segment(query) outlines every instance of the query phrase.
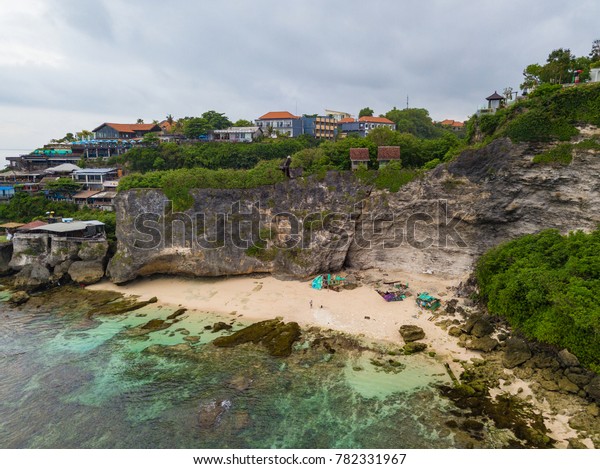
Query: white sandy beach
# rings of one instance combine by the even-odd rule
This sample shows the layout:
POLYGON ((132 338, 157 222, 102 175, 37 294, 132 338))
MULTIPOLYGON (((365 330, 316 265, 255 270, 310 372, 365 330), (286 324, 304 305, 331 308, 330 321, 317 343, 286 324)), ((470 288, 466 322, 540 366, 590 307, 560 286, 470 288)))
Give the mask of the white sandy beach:
MULTIPOLYGON (((374 341, 381 341, 404 345, 398 330, 401 325, 410 324, 418 325, 424 329, 426 336, 423 340, 433 350, 452 364, 453 359, 467 360, 480 354, 458 347, 456 339, 430 321, 432 312, 420 310, 415 301, 416 294, 425 291, 441 297, 444 302, 452 297, 451 287, 458 285, 461 279, 448 279, 426 274, 409 274, 401 272, 381 272, 377 270, 360 272, 363 285, 353 290, 334 291, 312 289, 309 281, 283 281, 270 276, 255 278, 251 276, 211 279, 195 279, 164 277, 139 280, 123 286, 118 286, 106 281, 87 287, 93 290, 112 290, 131 295, 137 295, 143 300, 156 296, 160 303, 187 307, 190 313, 200 314, 207 311, 228 315, 234 312, 249 320, 260 320, 281 317, 286 321, 297 321, 302 327, 315 326, 361 336, 374 341), (386 302, 375 290, 375 281, 396 281, 409 282, 413 296, 397 302, 386 302)), ((460 367, 456 366, 455 372, 460 372, 460 367)))

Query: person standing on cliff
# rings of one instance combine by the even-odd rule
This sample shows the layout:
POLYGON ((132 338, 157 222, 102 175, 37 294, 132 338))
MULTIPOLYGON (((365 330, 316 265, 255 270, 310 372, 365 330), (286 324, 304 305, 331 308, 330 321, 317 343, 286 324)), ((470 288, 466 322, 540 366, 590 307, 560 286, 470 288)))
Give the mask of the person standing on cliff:
POLYGON ((284 174, 288 179, 291 178, 290 166, 291 164, 291 157, 289 154, 281 167, 281 168, 284 173, 284 174))

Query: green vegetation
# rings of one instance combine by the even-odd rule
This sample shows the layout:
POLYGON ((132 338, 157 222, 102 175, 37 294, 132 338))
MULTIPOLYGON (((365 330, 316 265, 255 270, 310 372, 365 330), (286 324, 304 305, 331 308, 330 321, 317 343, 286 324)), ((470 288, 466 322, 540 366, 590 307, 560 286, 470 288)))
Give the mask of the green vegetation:
POLYGON ((554 164, 567 165, 571 163, 574 150, 578 149, 583 150, 591 150, 600 151, 600 143, 593 139, 587 139, 575 144, 565 143, 557 145, 556 147, 537 155, 533 159, 533 163, 546 164, 554 164))
POLYGON ((107 235, 110 239, 114 239, 116 224, 116 217, 114 212, 108 212, 100 210, 96 210, 86 207, 81 208, 77 205, 72 203, 48 200, 44 195, 33 195, 23 192, 17 192, 13 198, 6 204, 0 204, 0 220, 3 222, 13 221, 14 222, 27 223, 34 220, 45 220, 47 217, 46 212, 54 212, 55 216, 75 218, 79 220, 98 220, 106 224, 106 231, 107 235))
POLYGON ((52 195, 57 196, 70 197, 80 191, 82 186, 71 178, 67 178, 61 177, 54 181, 51 181, 46 184, 45 189, 52 195))
POLYGON ((411 134, 419 138, 428 139, 439 138, 443 136, 446 131, 441 127, 433 123, 428 111, 425 109, 413 108, 398 110, 395 107, 384 115, 389 119, 395 123, 398 132, 411 134))
POLYGON ((572 150, 573 146, 567 143, 565 144, 561 144, 547 151, 537 155, 533 159, 533 163, 550 164, 554 164, 567 165, 571 163, 572 159, 572 150))
POLYGON ((562 348, 567 348, 578 357, 580 361, 595 371, 600 373, 600 229, 586 235, 580 231, 563 237, 555 230, 547 230, 535 235, 528 235, 499 246, 486 253, 478 262, 476 274, 482 296, 491 312, 502 316, 530 338, 562 348))
MULTIPOLYGON (((482 140, 487 141, 501 137, 507 137, 516 142, 533 142, 568 141, 579 133, 576 126, 588 124, 600 126, 600 85, 595 83, 564 88, 560 85, 541 85, 526 99, 522 100, 507 108, 501 109, 492 115, 474 116, 471 120, 471 125, 480 131, 482 140)), ((476 131, 471 129, 467 134, 473 143, 476 131)))
POLYGON ((174 210, 186 210, 192 206, 194 200, 189 190, 197 188, 234 189, 252 188, 284 181, 284 175, 280 169, 278 161, 262 161, 252 169, 246 170, 223 169, 213 170, 202 168, 196 168, 149 172, 145 174, 134 174, 124 177, 119 184, 118 191, 139 188, 157 188, 162 189, 167 197, 172 200, 174 210))
POLYGON ((266 160, 282 159, 310 146, 310 142, 298 139, 285 139, 250 144, 242 143, 229 143, 225 144, 216 142, 181 145, 174 143, 162 143, 154 147, 135 148, 122 155, 109 158, 108 165, 125 165, 130 171, 141 172, 146 172, 154 170, 163 170, 187 168, 230 169, 249 169, 255 166, 259 161, 266 160))
POLYGON ((593 41, 591 52, 589 56, 575 57, 569 49, 557 49, 552 51, 549 55, 544 65, 540 65, 536 63, 528 65, 523 72, 524 77, 524 81, 521 85, 521 89, 530 89, 539 85, 548 84, 560 84, 575 82, 575 72, 578 71, 579 75, 579 81, 582 82, 589 79, 590 68, 593 68, 600 59, 600 40, 593 41))
POLYGON ((356 172, 357 178, 366 184, 373 185, 379 189, 386 189, 392 192, 397 192, 400 188, 422 175, 423 171, 418 169, 402 168, 401 162, 391 162, 376 172, 370 171, 363 167, 359 168, 356 172))

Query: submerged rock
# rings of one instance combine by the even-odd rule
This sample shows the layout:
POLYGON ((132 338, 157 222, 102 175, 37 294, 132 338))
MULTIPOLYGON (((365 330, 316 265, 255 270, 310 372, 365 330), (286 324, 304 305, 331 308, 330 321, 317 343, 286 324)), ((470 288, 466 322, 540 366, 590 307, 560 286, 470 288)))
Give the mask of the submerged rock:
POLYGON ((198 422, 201 429, 210 429, 216 426, 220 423, 223 416, 231 407, 231 401, 227 400, 210 400, 201 402, 199 406, 198 417, 198 422))
POLYGON ((180 316, 184 314, 187 310, 186 308, 181 308, 179 309, 178 309, 174 312, 171 315, 167 316, 167 320, 173 320, 180 316))
POLYGON ((403 339, 406 343, 411 342, 417 341, 425 338, 425 334, 424 330, 420 327, 415 325, 404 325, 400 327, 399 332, 403 339))
POLYGON ((231 325, 220 321, 220 322, 215 323, 212 327, 212 332, 214 333, 218 332, 222 330, 231 330, 232 328, 232 326, 231 325))
POLYGON ((301 334, 299 325, 295 322, 285 323, 276 319, 255 323, 228 336, 216 338, 212 343, 218 347, 231 347, 242 344, 247 343, 261 344, 266 347, 270 354, 274 356, 285 357, 291 355, 293 343, 298 340, 301 334))
POLYGON ((19 306, 26 303, 30 298, 30 296, 24 291, 18 291, 13 293, 8 301, 12 304, 16 306, 19 306))

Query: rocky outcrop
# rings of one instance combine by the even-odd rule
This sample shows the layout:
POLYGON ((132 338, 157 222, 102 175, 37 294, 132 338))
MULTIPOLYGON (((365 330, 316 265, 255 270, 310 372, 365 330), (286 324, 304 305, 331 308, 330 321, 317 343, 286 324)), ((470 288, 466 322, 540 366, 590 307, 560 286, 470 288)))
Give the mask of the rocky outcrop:
POLYGON ((49 270, 44 264, 35 263, 34 264, 28 265, 21 269, 15 277, 13 284, 14 287, 18 289, 29 290, 35 290, 45 286, 50 283, 51 274, 49 270))
POLYGON ((425 332, 421 327, 414 325, 402 325, 399 330, 401 336, 406 343, 417 341, 423 339, 425 336, 425 332))
POLYGON ((11 270, 9 264, 12 257, 13 247, 12 243, 0 243, 0 275, 8 274, 11 270))
POLYGON ((76 261, 72 263, 68 269, 68 274, 72 280, 74 282, 79 284, 88 285, 98 282, 104 277, 104 267, 102 262, 91 260, 89 261, 76 261))
POLYGON ((563 232, 594 229, 600 221, 600 159, 594 151, 577 151, 570 165, 553 167, 532 163, 533 156, 544 149, 499 139, 482 149, 466 151, 451 163, 439 166, 424 177, 405 185, 396 193, 373 189, 347 173, 330 173, 323 179, 312 177, 295 179, 271 186, 241 190, 196 189, 191 191, 193 206, 185 211, 173 213, 166 197, 159 189, 140 189, 121 192, 116 199, 118 248, 107 270, 117 284, 156 273, 213 276, 265 272, 300 277, 350 267, 361 269, 370 267, 463 274, 471 269, 474 260, 479 254, 503 241, 544 228, 556 228, 563 232))
POLYGON ((16 271, 15 280, 15 287, 30 290, 35 290, 70 279, 77 283, 86 284, 95 283, 104 277, 105 265, 108 249, 108 244, 106 240, 70 238, 45 234, 33 234, 17 234, 12 241, 12 255, 9 264, 9 268, 16 271))
POLYGON ((510 338, 505 342, 505 346, 503 358, 503 365, 507 368, 513 368, 525 362, 531 358, 532 354, 528 344, 523 339, 517 338, 510 338))

